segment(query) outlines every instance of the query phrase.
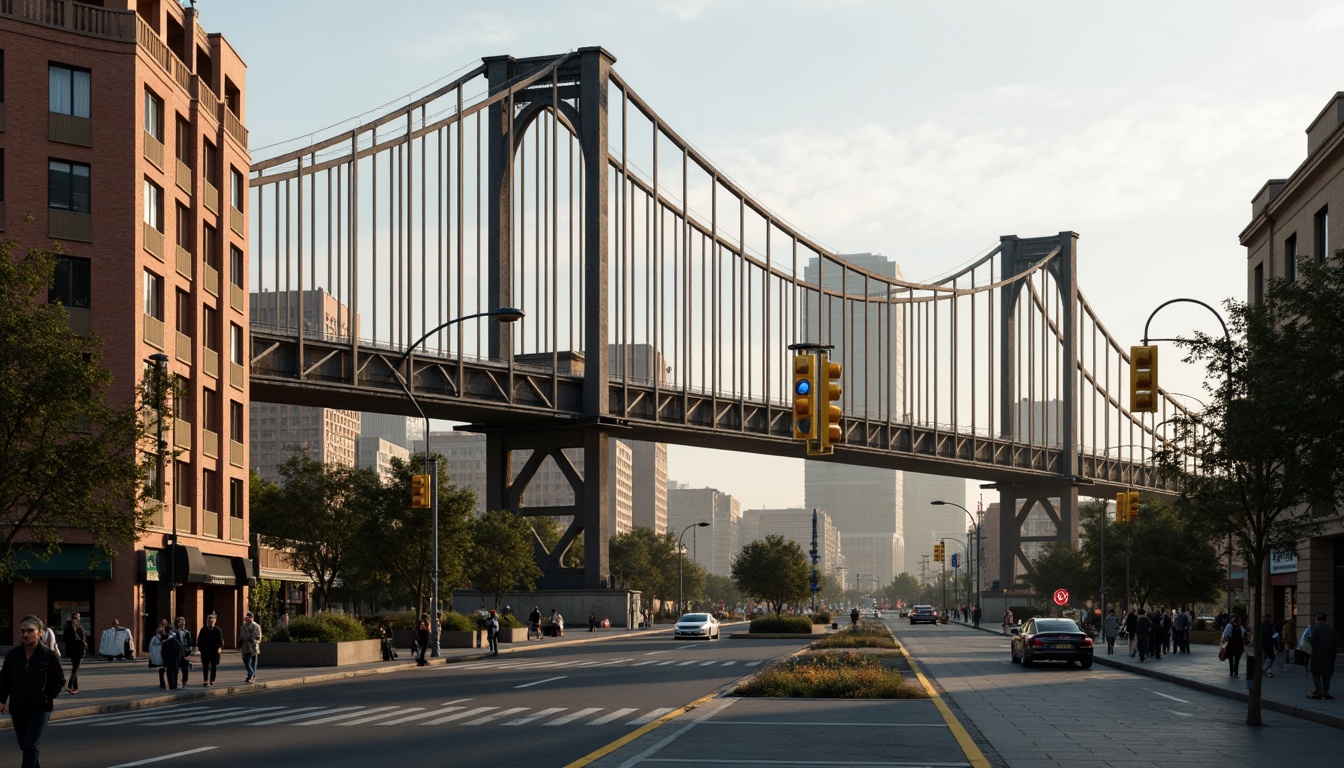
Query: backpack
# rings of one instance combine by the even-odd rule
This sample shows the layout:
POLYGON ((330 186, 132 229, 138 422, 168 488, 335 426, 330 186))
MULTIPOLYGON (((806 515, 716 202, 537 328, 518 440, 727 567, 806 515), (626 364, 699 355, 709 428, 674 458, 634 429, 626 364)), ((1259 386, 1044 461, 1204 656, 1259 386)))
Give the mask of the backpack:
POLYGON ((1151 632, 1152 626, 1152 622, 1146 614, 1138 618, 1137 625, 1137 630, 1141 635, 1145 635, 1151 632))

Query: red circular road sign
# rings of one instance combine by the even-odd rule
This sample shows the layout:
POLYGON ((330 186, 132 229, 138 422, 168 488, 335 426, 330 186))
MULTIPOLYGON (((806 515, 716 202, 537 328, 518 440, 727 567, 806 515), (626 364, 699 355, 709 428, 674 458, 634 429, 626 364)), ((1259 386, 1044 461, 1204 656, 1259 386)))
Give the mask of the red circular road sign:
POLYGON ((1059 589, 1054 592, 1054 596, 1053 598, 1055 603, 1062 606, 1067 604, 1069 601, 1069 592, 1065 589, 1059 589))

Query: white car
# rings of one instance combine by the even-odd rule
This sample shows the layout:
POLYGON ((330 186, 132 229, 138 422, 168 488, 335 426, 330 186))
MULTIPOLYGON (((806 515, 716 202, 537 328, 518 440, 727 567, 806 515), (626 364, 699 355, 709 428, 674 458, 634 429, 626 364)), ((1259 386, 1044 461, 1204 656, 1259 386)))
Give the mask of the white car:
POLYGON ((678 638, 701 638, 716 640, 720 638, 720 624, 712 614, 704 613, 689 613, 682 616, 676 623, 674 629, 674 636, 678 638))

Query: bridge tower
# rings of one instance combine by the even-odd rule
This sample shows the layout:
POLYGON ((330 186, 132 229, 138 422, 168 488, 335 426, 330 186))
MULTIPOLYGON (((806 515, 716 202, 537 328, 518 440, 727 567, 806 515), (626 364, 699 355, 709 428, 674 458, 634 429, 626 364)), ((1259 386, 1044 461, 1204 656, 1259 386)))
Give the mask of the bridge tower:
POLYGON ((1080 470, 1078 430, 1079 368, 1077 262, 1077 234, 1066 231, 1050 238, 1001 237, 1001 275, 1005 279, 1025 272, 1057 248, 1059 252, 1045 268, 1059 295, 1039 297, 1040 302, 1058 301, 1058 325, 1051 329, 1046 320, 1035 320, 1046 327, 1024 330, 1020 325, 1029 317, 1038 298, 1032 295, 1027 281, 1015 281, 1000 288, 1000 433, 1026 450, 1055 445, 1061 458, 1054 468, 1056 478, 1034 483, 998 483, 1000 502, 998 572, 988 576, 999 581, 1006 602, 1013 591, 1022 589, 1015 583, 1019 572, 1033 572, 1025 544, 1058 542, 1072 544, 1077 541, 1080 470), (1052 372, 1050 360, 1060 360, 1059 368, 1052 372))
MULTIPOLYGON (((573 522, 550 552, 538 540, 537 545, 543 575, 537 586, 543 589, 594 589, 609 586, 608 542, 611 522, 611 434, 608 343, 609 267, 608 230, 608 87, 614 56, 599 47, 582 48, 555 74, 488 107, 488 291, 493 306, 514 306, 513 238, 519 235, 513 217, 515 170, 514 161, 529 125, 546 111, 578 138, 582 159, 583 352, 560 353, 583 372, 583 416, 572 426, 526 424, 496 425, 486 429, 486 501, 488 509, 509 509, 522 516, 572 516, 573 522), (555 461, 575 492, 573 506, 523 506, 524 492, 547 457, 555 461), (564 557, 580 533, 584 533, 584 568, 563 567, 564 557), (582 470, 566 456, 565 449, 580 449, 583 457, 582 470), (532 451, 514 477, 514 453, 532 451)), ((490 94, 553 63, 556 56, 520 58, 503 56, 485 58, 490 94)), ((492 327, 489 357, 497 360, 511 345, 507 323, 492 327)))

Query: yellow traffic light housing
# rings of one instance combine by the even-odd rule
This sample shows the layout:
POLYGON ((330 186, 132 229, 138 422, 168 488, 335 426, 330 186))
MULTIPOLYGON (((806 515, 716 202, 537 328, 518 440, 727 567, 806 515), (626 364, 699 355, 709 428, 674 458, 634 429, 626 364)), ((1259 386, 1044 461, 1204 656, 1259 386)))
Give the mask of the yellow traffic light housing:
POLYGON ((826 453, 832 452, 832 446, 843 441, 842 419, 844 414, 839 406, 830 404, 840 399, 842 392, 840 382, 843 370, 840 363, 827 360, 824 358, 820 369, 821 377, 818 388, 819 410, 824 422, 820 425, 819 434, 822 451, 826 453))
POLYGON ((793 403, 793 426, 792 439, 796 441, 817 441, 819 426, 817 416, 816 356, 812 353, 794 354, 793 361, 792 397, 793 403))
POLYGON ((416 474, 411 476, 411 507, 417 509, 426 509, 431 507, 430 489, 431 487, 431 476, 427 474, 416 474))
POLYGON ((1120 492, 1116 494, 1116 520, 1117 524, 1127 523, 1129 519, 1128 510, 1128 492, 1120 492))
POLYGON ((1130 352, 1130 411, 1136 413, 1155 413, 1157 409, 1158 377, 1158 348, 1154 346, 1132 346, 1130 352))
POLYGON ((1127 522, 1132 522, 1136 521, 1139 515, 1139 494, 1136 490, 1128 492, 1127 517, 1127 522))
POLYGON ((935 562, 942 563, 944 560, 944 545, 940 543, 936 543, 934 546, 934 551, 933 558, 935 562))

